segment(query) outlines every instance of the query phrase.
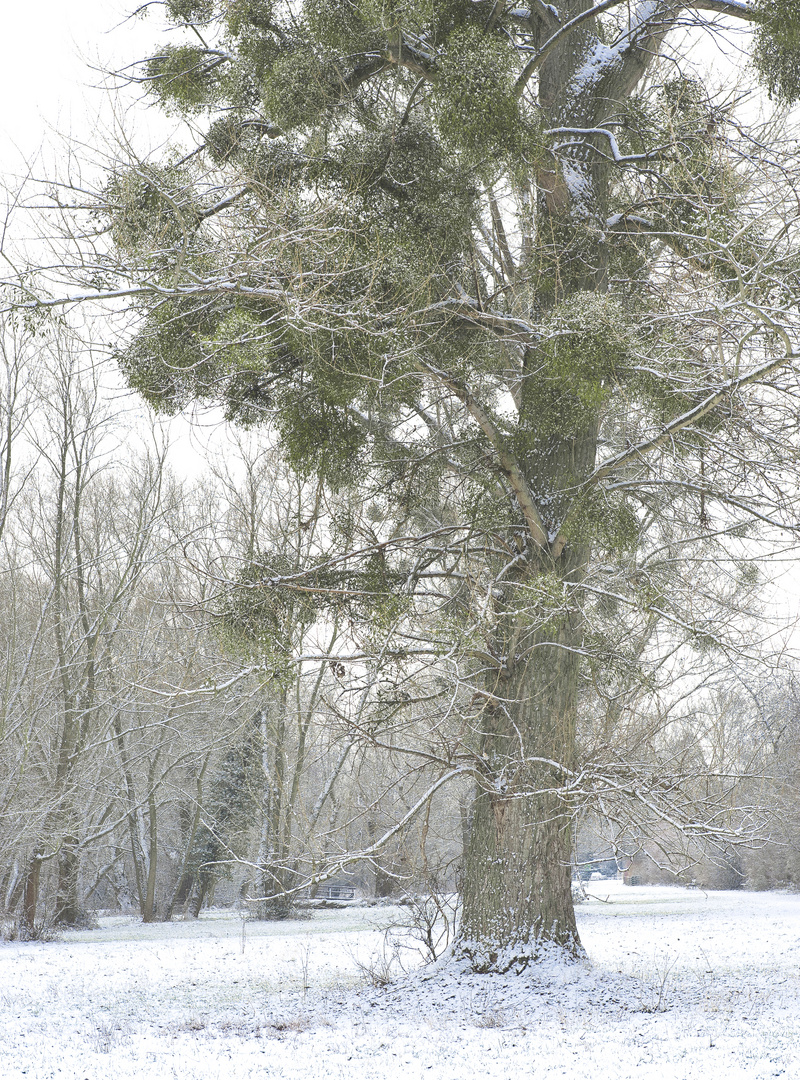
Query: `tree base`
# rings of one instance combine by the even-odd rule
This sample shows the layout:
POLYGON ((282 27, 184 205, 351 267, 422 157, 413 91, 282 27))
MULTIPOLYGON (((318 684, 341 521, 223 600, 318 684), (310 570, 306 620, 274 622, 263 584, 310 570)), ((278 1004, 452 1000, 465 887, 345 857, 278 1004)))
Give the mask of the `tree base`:
POLYGON ((462 940, 454 944, 450 961, 464 967, 476 974, 520 974, 532 968, 555 964, 559 965, 573 964, 586 958, 585 950, 576 938, 569 939, 562 943, 548 939, 541 938, 531 941, 500 945, 491 943, 462 940))

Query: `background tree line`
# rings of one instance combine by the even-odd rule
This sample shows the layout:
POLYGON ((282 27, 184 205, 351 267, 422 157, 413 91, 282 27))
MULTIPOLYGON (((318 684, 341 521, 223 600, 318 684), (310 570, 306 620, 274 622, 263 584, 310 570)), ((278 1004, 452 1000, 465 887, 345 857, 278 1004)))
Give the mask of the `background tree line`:
MULTIPOLYGON (((288 565, 314 544, 315 491, 290 476, 272 454, 244 440, 229 443, 227 459, 193 482, 178 479, 169 466, 169 449, 158 430, 132 432, 134 421, 103 380, 109 369, 62 323, 8 319, 3 336, 2 703, 0 714, 0 902, 7 931, 34 937, 56 925, 83 925, 97 907, 139 912, 145 921, 198 911, 213 899, 217 882, 235 878, 235 891, 253 899, 249 910, 279 916, 291 910, 291 890, 343 852, 373 844, 392 816, 375 801, 383 783, 360 725, 380 668, 365 669, 357 686, 343 679, 340 664, 329 660, 343 631, 335 623, 321 625, 302 604, 242 617, 237 593, 257 552, 278 549, 288 565)), ((387 800, 406 807, 418 784, 412 772, 387 800)), ((383 853, 360 868, 360 880, 372 883, 383 853)), ((391 845, 388 881, 402 844, 391 845)))

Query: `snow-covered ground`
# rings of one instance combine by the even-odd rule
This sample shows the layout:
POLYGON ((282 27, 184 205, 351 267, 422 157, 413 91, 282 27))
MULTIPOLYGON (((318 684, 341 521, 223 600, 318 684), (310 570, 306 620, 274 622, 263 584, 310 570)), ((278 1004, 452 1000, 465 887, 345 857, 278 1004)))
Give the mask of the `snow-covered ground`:
POLYGON ((99 930, 68 934, 52 944, 0 944, 0 1077, 4 1080, 233 1080, 329 1080, 415 1080, 422 1077, 456 1080, 591 1076, 599 1080, 691 1080, 753 1080, 800 1077, 800 896, 772 893, 709 893, 679 888, 627 887, 615 881, 591 884, 593 898, 579 907, 580 930, 591 961, 504 978, 469 976, 429 967, 380 989, 364 976, 365 965, 378 977, 398 949, 407 967, 411 957, 398 932, 381 929, 404 915, 401 909, 355 907, 317 912, 310 921, 245 924, 234 915, 212 912, 195 923, 142 926, 127 918, 103 919, 99 930))

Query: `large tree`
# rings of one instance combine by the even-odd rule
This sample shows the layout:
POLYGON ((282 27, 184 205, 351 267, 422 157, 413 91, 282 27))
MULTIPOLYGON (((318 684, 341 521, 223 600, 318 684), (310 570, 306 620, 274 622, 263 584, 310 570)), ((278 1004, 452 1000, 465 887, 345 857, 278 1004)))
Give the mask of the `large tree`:
MULTIPOLYGON (((780 126, 757 125, 745 95, 708 89, 689 60, 689 45, 705 34, 707 67, 747 36, 771 96, 791 102, 798 89, 797 8, 788 0, 659 0, 514 4, 499 0, 233 0, 165 0, 173 41, 134 70, 150 94, 199 136, 195 149, 147 162, 119 161, 93 211, 105 215, 113 245, 82 246, 82 295, 129 295, 137 327, 119 359, 130 382, 161 410, 199 399, 223 402, 228 418, 270 428, 295 468, 366 498, 374 528, 335 561, 317 560, 305 575, 256 566, 249 583, 304 590, 404 632, 394 643, 398 662, 444 652, 461 679, 459 739, 442 738, 436 767, 475 781, 464 864, 463 915, 455 952, 479 971, 519 969, 552 948, 580 951, 569 884, 574 800, 587 792, 635 797, 676 821, 675 786, 648 760, 638 772, 599 739, 604 770, 580 759, 579 701, 621 711, 636 672, 654 673, 686 638, 697 651, 726 646, 745 629, 722 614, 726 602, 753 585, 747 562, 795 521, 791 512, 797 310, 797 186, 780 126)), ((333 522, 330 545, 348 530, 333 522)))

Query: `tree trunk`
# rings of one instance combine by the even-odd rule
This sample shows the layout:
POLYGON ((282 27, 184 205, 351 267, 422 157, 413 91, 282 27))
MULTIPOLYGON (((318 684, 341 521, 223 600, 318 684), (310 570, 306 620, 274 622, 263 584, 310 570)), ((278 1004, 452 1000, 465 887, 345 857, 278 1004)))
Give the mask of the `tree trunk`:
POLYGON ((58 884, 57 888, 55 922, 63 926, 75 926, 80 924, 84 917, 79 896, 79 870, 78 837, 69 833, 63 837, 58 860, 58 884))
POLYGON ((198 919, 209 888, 209 882, 206 876, 201 873, 195 880, 193 891, 189 900, 187 914, 192 919, 198 919))
POLYGON ((497 602, 494 650, 498 666, 488 679, 478 724, 478 789, 464 861, 463 914, 455 949, 456 957, 468 960, 476 972, 520 970, 554 948, 566 959, 582 955, 571 892, 572 807, 566 786, 577 759, 576 735, 580 664, 583 651, 583 615, 574 587, 581 581, 589 556, 589 543, 581 537, 581 522, 570 522, 571 542, 561 541, 561 532, 571 508, 566 494, 594 467, 597 439, 597 420, 581 411, 567 385, 532 379, 523 389, 520 413, 521 460, 529 487, 543 497, 542 521, 550 537, 550 550, 532 556, 515 580, 503 582, 497 602), (543 430, 536 424, 542 399, 557 396, 563 423, 543 430))
POLYGON ((36 924, 39 890, 43 858, 39 852, 33 851, 26 875, 23 896, 22 916, 20 927, 22 940, 28 940, 34 938, 37 931, 36 924))
POLYGON ((157 917, 156 904, 156 877, 158 846, 157 841, 157 809, 155 795, 152 784, 154 778, 150 777, 150 791, 148 799, 149 847, 148 867, 147 871, 146 892, 142 909, 142 922, 147 923, 155 921, 157 917))
MULTIPOLYGON (((584 352, 580 330, 551 349, 528 346, 522 359, 517 436, 517 456, 529 491, 533 494, 549 544, 530 559, 516 582, 504 584, 495 639, 498 670, 489 680, 479 724, 479 784, 464 861, 463 912, 454 956, 469 961, 474 971, 520 971, 549 952, 570 959, 582 954, 571 893, 572 809, 566 784, 576 763, 578 688, 584 622, 574 593, 590 557, 589 529, 582 523, 576 494, 594 466, 605 373, 593 354, 584 352), (596 398, 585 391, 593 384, 596 398)), ((607 253, 601 235, 607 212, 609 169, 606 155, 594 153, 584 137, 578 136, 571 153, 565 136, 562 165, 555 159, 534 178, 538 197, 535 252, 548 272, 541 274, 533 304, 523 290, 518 300, 521 313, 534 322, 573 295, 607 290, 607 253)), ((555 49, 539 73, 539 100, 549 125, 594 128, 607 107, 603 93, 567 99, 566 90, 589 45, 593 28, 586 24, 555 49)), ((561 12, 568 18, 589 6, 577 0, 561 12)))
POLYGON ((113 722, 114 740, 119 755, 120 767, 124 781, 128 811, 126 815, 130 842, 130 851, 140 912, 144 913, 146 906, 145 860, 140 835, 140 812, 138 808, 136 788, 129 762, 125 743, 120 714, 116 712, 113 722))
POLYGON ((269 706, 275 720, 271 721, 266 709, 262 710, 259 721, 262 739, 262 765, 265 787, 262 809, 262 824, 259 854, 260 878, 259 888, 260 892, 259 914, 261 918, 281 920, 290 917, 295 899, 287 894, 293 876, 288 865, 288 839, 291 834, 290 804, 286 778, 288 761, 287 724, 288 701, 286 691, 282 688, 269 706))
POLYGON ((164 913, 164 921, 171 921, 176 907, 182 907, 186 904, 195 881, 196 874, 194 868, 190 866, 193 849, 200 822, 202 807, 202 779, 210 756, 207 756, 197 782, 197 794, 194 811, 191 815, 187 805, 182 805, 179 810, 181 829, 183 857, 177 883, 166 905, 164 913))
POLYGON ((0 910, 7 912, 14 911, 24 890, 25 878, 19 867, 18 859, 14 859, 13 864, 9 868, 3 882, 2 891, 2 903, 0 910))
MULTIPOLYGON (((563 955, 574 957, 582 953, 576 925, 571 890, 571 808, 564 785, 574 765, 581 614, 568 608, 560 616, 560 625, 531 629, 520 616, 506 642, 505 663, 488 690, 481 714, 479 754, 481 776, 464 858, 463 913, 454 955, 469 960, 475 972, 522 970, 555 944, 563 955)), ((523 594, 529 581, 518 584, 514 591, 523 594)))

